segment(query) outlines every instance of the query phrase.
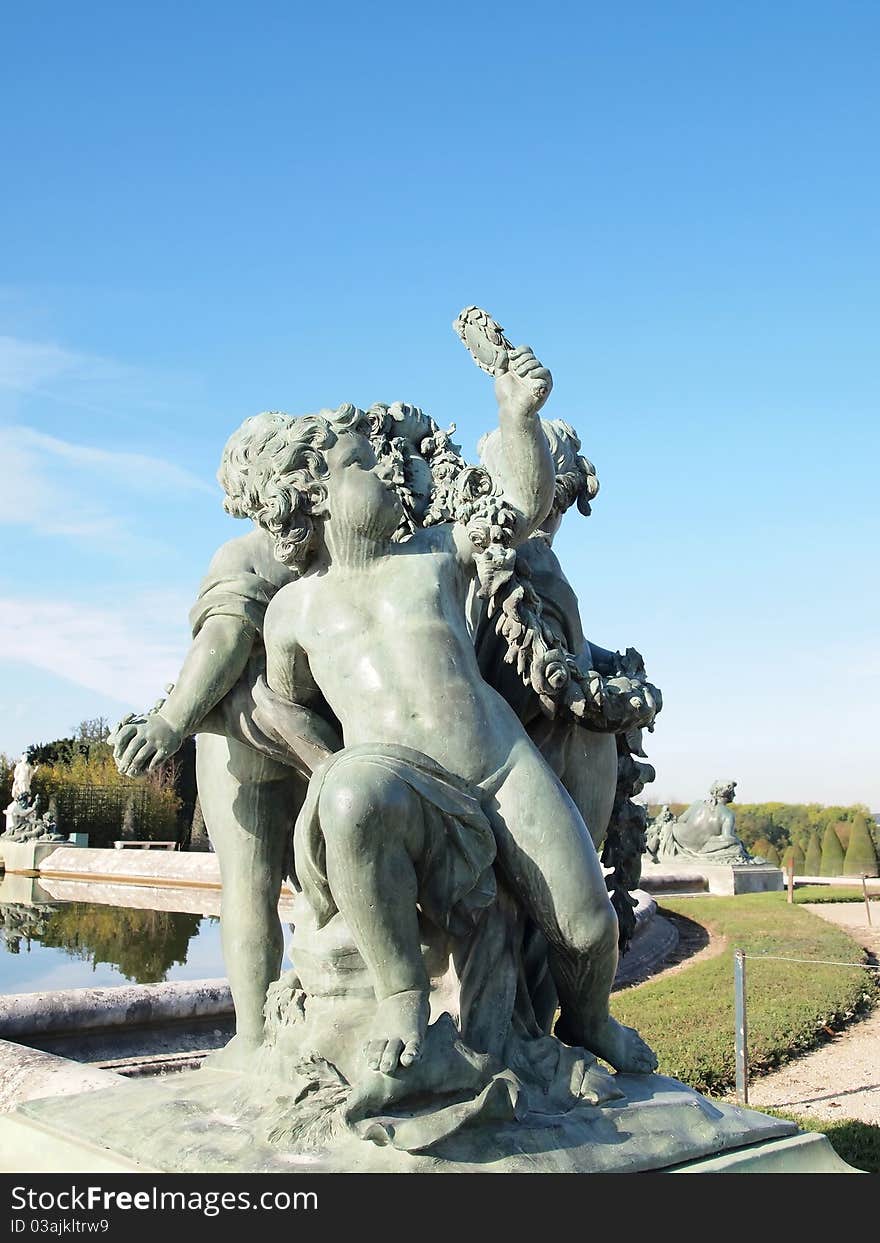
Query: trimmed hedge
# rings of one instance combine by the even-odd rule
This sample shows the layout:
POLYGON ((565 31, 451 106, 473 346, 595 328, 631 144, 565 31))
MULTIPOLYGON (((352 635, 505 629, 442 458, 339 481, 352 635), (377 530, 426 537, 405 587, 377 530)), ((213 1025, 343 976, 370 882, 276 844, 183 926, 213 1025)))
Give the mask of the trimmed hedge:
MULTIPOLYGON (((821 903, 864 902, 864 895, 861 885, 854 886, 806 885, 794 889, 793 899, 795 903, 821 903)), ((873 901, 880 900, 880 890, 868 888, 869 899, 873 901)))
POLYGON ((804 874, 808 876, 816 876, 821 875, 821 870, 822 848, 818 831, 814 829, 811 833, 809 840, 805 858, 804 874))
POLYGON ((780 866, 780 860, 778 852, 774 846, 765 838, 758 838, 750 850, 753 856, 761 858, 767 863, 777 867, 780 866))
POLYGON ((805 872, 805 860, 803 852, 798 844, 794 843, 786 848, 783 854, 780 866, 787 874, 790 860, 794 859, 794 875, 801 875, 810 874, 805 872))
POLYGON ((849 843, 845 855, 842 874, 849 876, 877 876, 878 870, 877 858, 867 824, 862 816, 853 819, 849 843))
POLYGON ((835 828, 830 825, 826 828, 823 838, 820 869, 819 876, 839 876, 843 874, 844 858, 844 852, 835 828))

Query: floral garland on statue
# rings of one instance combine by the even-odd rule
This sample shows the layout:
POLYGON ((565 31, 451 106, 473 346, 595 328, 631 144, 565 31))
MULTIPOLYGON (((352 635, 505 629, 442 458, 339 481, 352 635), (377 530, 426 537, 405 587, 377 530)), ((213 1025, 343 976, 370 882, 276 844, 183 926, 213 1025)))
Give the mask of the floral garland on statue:
MULTIPOLYGON (((452 439, 455 425, 445 430, 416 408, 375 404, 366 413, 370 437, 385 474, 401 499, 403 515, 394 539, 405 540, 418 528, 453 522, 463 526, 474 552, 479 597, 486 600, 487 614, 506 647, 504 659, 538 698, 542 710, 550 719, 564 713, 589 730, 616 734, 618 751, 618 780, 614 806, 602 853, 602 863, 612 870, 606 881, 619 920, 621 949, 625 949, 635 928, 631 890, 638 886, 641 856, 645 846, 646 810, 630 800, 654 777, 654 768, 633 758, 645 755, 641 747, 642 728, 650 729, 662 703, 659 691, 647 681, 643 660, 634 648, 615 654, 611 671, 581 670, 557 622, 544 614, 542 600, 531 583, 528 567, 511 545, 517 518, 486 467, 469 465, 452 439), (416 460, 428 466, 432 483, 426 505, 420 512, 416 484, 416 460), (409 434, 398 434, 403 425, 409 434)), ((498 324, 477 307, 464 310, 454 326, 479 366, 491 374, 506 364, 505 353, 511 348, 498 324)))
MULTIPOLYGON (((643 659, 633 647, 614 655, 614 670, 604 674, 594 669, 583 671, 566 645, 561 629, 544 615, 542 601, 530 583, 527 565, 510 545, 516 517, 484 468, 467 467, 445 483, 443 512, 464 525, 474 550, 480 596, 486 599, 488 615, 507 647, 504 662, 514 665, 523 683, 534 691, 545 714, 551 718, 566 713, 587 729, 616 734, 618 754, 618 779, 614 805, 602 853, 603 866, 612 870, 606 881, 618 919, 620 951, 626 949, 635 930, 633 889, 637 888, 646 838, 647 809, 631 801, 656 774, 652 766, 634 757, 643 757, 642 729, 651 729, 663 702, 658 689, 648 682, 643 659)), ((479 367, 491 375, 505 369, 510 345, 500 325, 478 307, 467 307, 452 325, 479 367)))

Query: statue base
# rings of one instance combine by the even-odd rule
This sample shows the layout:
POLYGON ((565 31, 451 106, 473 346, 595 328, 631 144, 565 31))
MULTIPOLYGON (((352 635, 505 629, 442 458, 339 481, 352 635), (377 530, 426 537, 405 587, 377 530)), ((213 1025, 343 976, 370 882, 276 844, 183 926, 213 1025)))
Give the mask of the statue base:
POLYGON ((46 858, 61 847, 69 848, 71 844, 67 839, 59 841, 43 841, 37 840, 28 842, 0 841, 0 863, 6 872, 18 874, 37 874, 46 858))
POLYGON ((242 1173, 493 1173, 728 1172, 856 1172, 837 1157, 824 1135, 799 1133, 793 1124, 739 1107, 710 1101, 677 1081, 658 1075, 617 1075, 625 1099, 600 1106, 581 1104, 561 1115, 527 1114, 521 1121, 485 1122, 462 1130, 427 1153, 407 1151, 340 1131, 330 1144, 311 1145, 301 1136, 295 1145, 280 1138, 271 1120, 280 1105, 294 1112, 300 1103, 280 1098, 278 1085, 230 1071, 201 1070, 147 1082, 130 1082, 70 1097, 55 1097, 28 1102, 0 1120, 0 1168, 9 1171, 47 1172, 242 1173))
POLYGON ((648 856, 643 856, 639 887, 652 895, 704 891, 710 894, 731 896, 746 893, 781 892, 784 888, 784 874, 780 869, 771 865, 749 864, 717 864, 671 860, 656 863, 648 856))

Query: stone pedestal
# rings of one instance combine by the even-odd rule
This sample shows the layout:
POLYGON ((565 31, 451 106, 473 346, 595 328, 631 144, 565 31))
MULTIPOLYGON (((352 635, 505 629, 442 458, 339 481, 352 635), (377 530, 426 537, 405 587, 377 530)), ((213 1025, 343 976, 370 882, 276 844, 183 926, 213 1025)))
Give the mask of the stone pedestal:
POLYGON ((677 892, 702 892, 730 896, 743 893, 778 892, 784 890, 784 876, 781 869, 768 865, 749 864, 714 865, 691 861, 680 863, 674 860, 657 864, 646 856, 642 862, 640 888, 652 894, 669 894, 677 892))
POLYGON ((46 859, 61 847, 71 849, 69 842, 45 842, 41 841, 25 842, 7 842, 0 840, 0 860, 6 872, 13 873, 36 874, 46 859))
POLYGON ((521 1121, 491 1122, 461 1131, 426 1153, 401 1150, 391 1142, 380 1146, 344 1130, 328 1146, 278 1139, 279 1108, 288 1116, 299 1107, 292 1093, 287 1100, 277 1084, 227 1071, 203 1070, 147 1082, 130 1082, 76 1096, 27 1102, 0 1121, 0 1167, 6 1170, 99 1172, 107 1170, 178 1173, 394 1172, 399 1173, 540 1172, 854 1172, 834 1154, 824 1135, 802 1135, 792 1124, 745 1109, 711 1101, 674 1080, 659 1076, 617 1076, 627 1099, 596 1107, 583 1103, 563 1114, 527 1114, 521 1121))

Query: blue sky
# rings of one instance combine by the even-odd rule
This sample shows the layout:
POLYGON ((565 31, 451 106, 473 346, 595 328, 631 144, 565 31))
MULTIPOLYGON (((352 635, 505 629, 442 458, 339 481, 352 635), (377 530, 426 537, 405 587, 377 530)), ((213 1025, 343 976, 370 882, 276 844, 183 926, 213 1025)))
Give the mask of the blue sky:
POLYGON ((639 646, 666 702, 650 747, 658 798, 696 798, 718 775, 738 778, 740 798, 880 803, 876 720, 880 675, 877 633, 878 288, 878 7, 873 2, 444 5, 433 10, 395 2, 381 6, 272 4, 22 5, 4 19, 3 193, 0 197, 0 751, 65 733, 84 716, 120 714, 152 702, 175 672, 187 644, 186 611, 214 548, 240 528, 222 514, 214 473, 226 435, 247 415, 270 407, 302 412, 343 401, 410 400, 457 427, 467 453, 495 416, 490 382, 471 364, 449 325, 462 306, 477 301, 541 355, 556 377, 548 413, 576 424, 603 486, 590 520, 571 517, 559 545, 590 635, 606 646, 639 646))

